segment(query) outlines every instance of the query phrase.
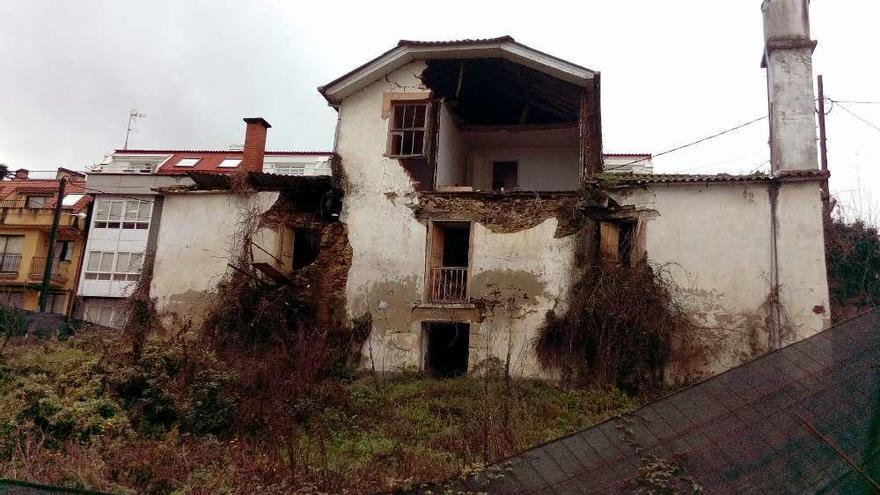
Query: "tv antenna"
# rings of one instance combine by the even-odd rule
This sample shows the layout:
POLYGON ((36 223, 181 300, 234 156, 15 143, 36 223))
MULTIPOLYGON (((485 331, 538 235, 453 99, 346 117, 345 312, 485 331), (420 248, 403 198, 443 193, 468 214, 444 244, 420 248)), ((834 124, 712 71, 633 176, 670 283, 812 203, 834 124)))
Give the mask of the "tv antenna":
POLYGON ((123 148, 124 150, 128 150, 129 137, 132 131, 136 132, 138 131, 132 127, 136 119, 145 117, 148 115, 138 112, 135 108, 130 111, 126 135, 123 148))

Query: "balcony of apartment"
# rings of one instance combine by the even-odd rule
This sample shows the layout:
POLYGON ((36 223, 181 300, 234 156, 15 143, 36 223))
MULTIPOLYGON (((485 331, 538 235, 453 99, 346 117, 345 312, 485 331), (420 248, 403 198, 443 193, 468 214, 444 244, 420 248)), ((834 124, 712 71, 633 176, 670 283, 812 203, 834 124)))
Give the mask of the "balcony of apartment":
MULTIPOLYGON (((65 262, 61 262, 57 259, 54 259, 51 266, 50 283, 50 287, 56 288, 60 288, 64 286, 68 280, 69 263, 65 262)), ((28 281, 32 283, 42 283, 45 271, 47 261, 47 257, 34 257, 32 260, 30 270, 28 277, 28 281)))
POLYGON ((429 230, 429 250, 427 264, 425 296, 425 303, 439 305, 458 305, 470 303, 470 277, 471 227, 469 222, 452 222, 432 221, 429 230))

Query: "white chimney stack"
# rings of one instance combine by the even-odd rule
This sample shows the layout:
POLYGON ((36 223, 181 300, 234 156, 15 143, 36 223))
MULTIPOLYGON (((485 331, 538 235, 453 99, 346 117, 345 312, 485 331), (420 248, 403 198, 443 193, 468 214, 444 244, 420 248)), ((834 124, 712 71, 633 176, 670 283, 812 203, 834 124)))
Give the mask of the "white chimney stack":
POLYGON ((809 0, 764 0, 762 7, 764 26, 765 50, 762 66, 767 69, 770 128, 771 170, 773 174, 788 171, 818 169, 814 90, 813 90, 812 53, 817 43, 810 38, 809 0))

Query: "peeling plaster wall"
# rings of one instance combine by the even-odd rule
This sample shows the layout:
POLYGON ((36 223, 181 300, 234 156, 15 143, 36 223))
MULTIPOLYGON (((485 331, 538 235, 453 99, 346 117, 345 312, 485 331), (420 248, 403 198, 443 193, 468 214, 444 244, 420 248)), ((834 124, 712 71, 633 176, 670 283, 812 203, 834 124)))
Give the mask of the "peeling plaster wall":
MULTIPOLYGON (((151 295, 156 298, 158 313, 166 320, 176 317, 183 321, 200 322, 208 295, 226 271, 233 252, 240 248, 242 211, 253 208, 261 213, 269 209, 278 198, 278 193, 272 192, 251 193, 238 195, 227 192, 194 192, 165 195, 162 220, 159 230, 151 289, 151 295)), ((271 252, 274 248, 275 238, 274 232, 262 228, 254 238, 254 242, 271 252)))
POLYGON ((413 62, 345 100, 340 107, 337 151, 341 157, 346 185, 341 221, 347 224, 353 253, 346 291, 349 318, 355 318, 367 312, 372 313, 373 327, 370 338, 364 347, 364 366, 388 371, 421 367, 423 347, 422 322, 441 320, 472 321, 470 367, 476 366, 485 356, 487 347, 494 356, 504 361, 507 353, 508 335, 512 336, 514 365, 519 372, 530 375, 546 375, 537 366, 531 354, 530 340, 539 327, 547 310, 554 306, 568 284, 574 237, 555 239, 557 221, 552 217, 531 228, 514 233, 494 233, 479 224, 473 224, 474 251, 472 257, 472 296, 487 299, 484 322, 475 310, 466 308, 437 308, 420 306, 424 296, 427 222, 417 220, 412 208, 417 200, 410 178, 397 161, 384 157, 388 120, 382 117, 383 94, 389 92, 425 91, 417 77, 425 66, 420 62, 413 62), (510 311, 500 306, 512 297, 520 308, 511 318, 510 311))
MULTIPOLYGON (((551 376, 534 362, 532 342, 549 309, 564 310, 572 276, 577 238, 569 228, 557 229, 560 219, 555 210, 543 217, 532 202, 510 208, 525 220, 512 229, 493 227, 488 221, 517 223, 498 214, 483 218, 479 207, 458 211, 452 203, 465 201, 417 196, 410 177, 397 160, 384 157, 389 121, 381 115, 384 93, 426 92, 418 78, 425 64, 414 61, 342 102, 337 145, 344 174, 345 194, 341 219, 348 227, 353 259, 346 286, 348 318, 372 314, 372 334, 363 349, 364 366, 387 371, 422 367, 424 347, 422 322, 442 320, 471 322, 471 368, 489 355, 504 361, 510 349, 514 373, 532 376, 551 376), (474 218, 471 293, 478 307, 441 308, 423 304, 428 220, 458 220, 474 218), (423 206, 450 203, 449 218, 434 210, 425 214, 423 206)), ((683 292, 694 315, 705 327, 715 353, 708 364, 710 371, 718 372, 769 349, 768 310, 773 269, 770 184, 714 183, 663 185, 613 193, 620 205, 635 205, 644 216, 646 250, 650 263, 664 265, 683 292)), ((825 278, 818 183, 781 183, 776 215, 777 220, 780 297, 786 319, 781 337, 784 344, 814 333, 827 326, 828 295, 825 278), (825 308, 826 314, 814 313, 814 307, 825 308)), ((535 188, 559 188, 554 184, 538 183, 535 188)), ((564 185, 570 187, 578 182, 574 179, 564 185)))
POLYGON ((479 224, 474 224, 474 242, 472 286, 472 297, 485 302, 484 318, 476 338, 471 338, 472 354, 480 358, 486 356, 486 351, 504 361, 510 345, 511 355, 511 369, 514 373, 529 376, 546 376, 547 372, 541 369, 535 358, 532 342, 543 323, 548 310, 565 308, 564 303, 570 285, 576 236, 554 238, 558 221, 551 217, 534 228, 512 233, 494 233, 479 224))
MULTIPOLYGON (((657 211, 646 221, 646 245, 649 262, 665 268, 683 292, 687 304, 713 344, 714 357, 708 368, 713 372, 720 372, 769 349, 768 302, 772 281, 771 204, 768 184, 724 184, 660 185, 615 196, 621 204, 632 204, 657 211)), ((780 335, 784 344, 812 335, 828 325, 828 293, 824 270, 824 253, 818 183, 784 183, 780 187, 777 216, 780 295, 785 320, 780 335), (818 315, 812 311, 815 306, 824 307, 826 312, 818 315)))
POLYGON ((777 211, 779 258, 780 299, 793 326, 792 332, 786 343, 806 338, 830 325, 830 306, 826 272, 821 196, 819 183, 786 183, 780 188, 777 211))

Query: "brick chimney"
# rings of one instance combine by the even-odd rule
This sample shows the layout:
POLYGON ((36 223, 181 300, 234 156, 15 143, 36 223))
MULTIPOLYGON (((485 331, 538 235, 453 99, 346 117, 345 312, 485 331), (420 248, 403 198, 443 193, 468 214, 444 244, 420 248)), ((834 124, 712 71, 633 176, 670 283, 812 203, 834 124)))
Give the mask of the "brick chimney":
POLYGON ((263 166, 267 131, 271 126, 267 121, 260 117, 242 119, 246 124, 246 130, 241 169, 244 172, 262 172, 263 166))
POLYGON ((817 43, 810 38, 809 0, 764 0, 762 7, 764 26, 765 50, 762 64, 767 70, 770 129, 771 167, 772 173, 788 171, 818 169, 817 142, 812 69, 812 53, 817 43))
POLYGON ((19 169, 14 172, 14 179, 19 180, 27 180, 29 175, 29 171, 26 169, 19 169))

